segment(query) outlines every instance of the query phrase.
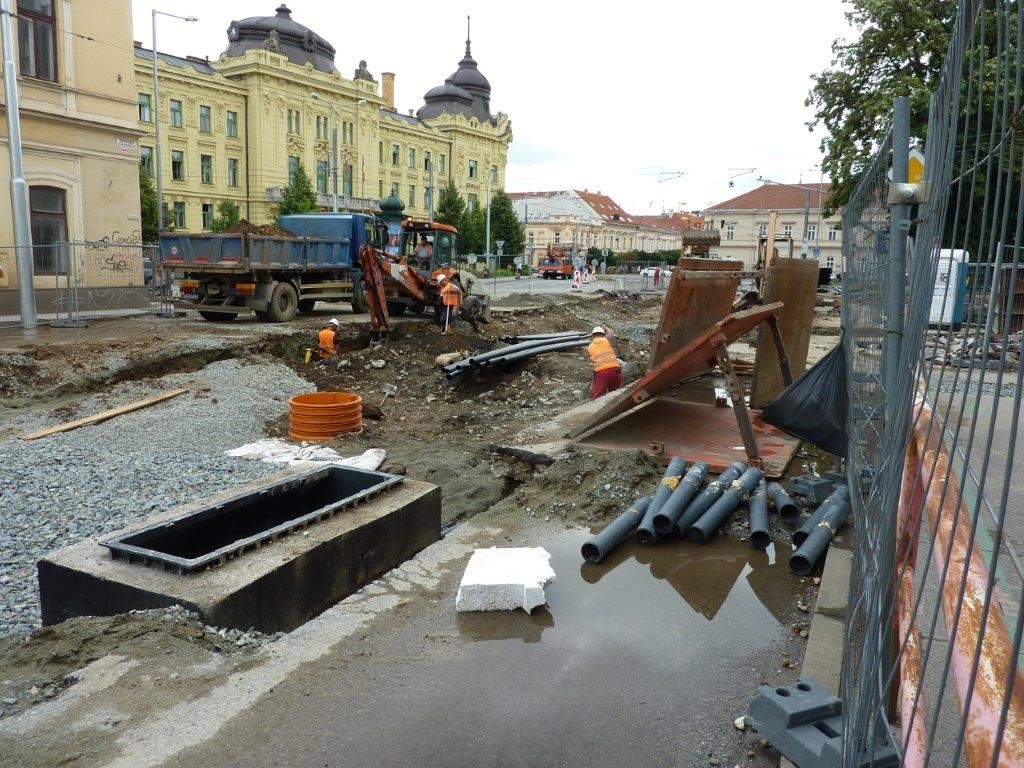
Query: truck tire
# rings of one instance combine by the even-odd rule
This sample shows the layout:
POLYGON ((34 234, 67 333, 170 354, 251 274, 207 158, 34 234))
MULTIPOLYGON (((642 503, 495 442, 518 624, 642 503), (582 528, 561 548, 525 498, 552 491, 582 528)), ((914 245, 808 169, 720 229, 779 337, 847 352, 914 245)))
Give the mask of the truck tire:
POLYGON ((232 321, 237 318, 237 314, 214 312, 199 310, 200 316, 207 321, 212 322, 225 322, 232 321))
POLYGON ((399 301, 387 301, 387 310, 390 317, 398 317, 405 313, 407 305, 403 302, 399 301))
POLYGON ((300 312, 307 313, 312 312, 314 308, 316 303, 316 299, 300 299, 298 302, 298 311, 300 312))
POLYGON ((361 279, 355 279, 353 283, 352 297, 351 304, 353 312, 357 314, 364 314, 369 312, 369 303, 366 296, 363 283, 361 279))
POLYGON ((295 289, 289 282, 278 282, 273 290, 268 304, 267 313, 271 322, 288 322, 295 318, 298 308, 298 297, 295 289))

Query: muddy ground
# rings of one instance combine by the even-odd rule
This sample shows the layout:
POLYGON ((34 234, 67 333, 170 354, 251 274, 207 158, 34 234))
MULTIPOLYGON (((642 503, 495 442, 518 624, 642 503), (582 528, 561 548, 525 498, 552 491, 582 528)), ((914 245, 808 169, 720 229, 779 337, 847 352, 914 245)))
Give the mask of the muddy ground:
MULTIPOLYGON (((537 357, 510 371, 478 373, 448 383, 433 358, 457 350, 485 350, 497 346, 499 336, 611 326, 617 334, 627 382, 645 370, 653 332, 661 312, 660 297, 590 295, 550 298, 512 296, 496 302, 495 321, 476 332, 464 325, 446 337, 428 317, 399 319, 386 340, 375 340, 358 318, 343 318, 343 356, 324 367, 304 361, 329 310, 282 327, 242 322, 215 324, 188 319, 168 321, 136 320, 95 324, 79 338, 73 331, 46 332, 40 343, 21 343, 0 337, 0 414, 38 410, 59 421, 78 417, 80 399, 121 381, 152 381, 173 372, 194 371, 222 358, 281 362, 310 382, 310 389, 353 391, 383 412, 379 418, 365 418, 362 433, 341 435, 327 444, 346 456, 379 446, 389 453, 385 469, 434 483, 442 487, 444 528, 487 512, 489 519, 532 519, 570 529, 603 525, 638 496, 649 494, 664 468, 645 454, 563 451, 550 463, 535 463, 494 452, 495 446, 514 445, 568 409, 588 401, 591 374, 584 350, 537 357), (398 392, 382 402, 388 385, 398 392)), ((143 615, 79 620, 20 636, 0 637, 0 720, 56 696, 75 683, 73 672, 113 653, 156 664, 197 649, 218 654, 257 654, 271 639, 258 637, 240 644, 188 616, 143 615)), ((817 313, 810 360, 820 358, 838 339, 836 313, 817 313)), ((830 469, 818 455, 804 454, 794 463, 795 472, 830 469)), ((265 424, 266 436, 286 436, 288 415, 284 406, 279 417, 265 424)), ((744 540, 745 529, 738 523, 727 527, 725 534, 744 540)), ((802 629, 800 616, 789 617, 795 638, 802 629)))

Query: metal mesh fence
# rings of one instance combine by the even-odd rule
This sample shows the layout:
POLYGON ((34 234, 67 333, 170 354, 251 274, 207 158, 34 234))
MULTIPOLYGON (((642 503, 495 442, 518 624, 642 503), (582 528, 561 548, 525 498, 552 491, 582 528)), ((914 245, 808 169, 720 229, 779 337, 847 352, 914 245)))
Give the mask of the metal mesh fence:
POLYGON ((662 262, 631 262, 618 264, 609 269, 602 270, 596 258, 592 258, 590 263, 578 267, 579 275, 578 288, 574 282, 573 268, 567 268, 564 273, 537 263, 541 260, 536 257, 532 266, 528 256, 500 254, 484 255, 460 256, 462 268, 470 270, 482 279, 484 288, 497 297, 520 293, 533 294, 562 293, 577 290, 588 292, 600 289, 610 291, 651 293, 667 291, 673 267, 662 262))
MULTIPOLYGON (((171 310, 171 275, 161 269, 158 246, 129 243, 78 241, 33 247, 34 289, 36 312, 39 322, 71 326, 93 319, 171 310)), ((17 291, 0 291, 0 326, 21 324, 17 291)), ((15 269, 16 258, 14 246, 0 246, 0 273, 12 276, 12 287, 16 280, 15 269)))
POLYGON ((1018 2, 962 0, 939 87, 931 100, 926 146, 926 183, 909 206, 888 181, 905 181, 907 125, 895 111, 893 128, 844 213, 847 271, 844 283, 844 341, 849 370, 849 474, 858 539, 852 578, 842 686, 846 724, 844 766, 870 765, 888 740, 907 766, 1024 766, 1024 680, 1019 667, 1024 616, 1024 473, 1016 454, 1024 371, 1019 358, 1024 315, 1024 268, 1021 263, 1024 193, 1021 95, 1024 78, 1024 11, 1018 2))

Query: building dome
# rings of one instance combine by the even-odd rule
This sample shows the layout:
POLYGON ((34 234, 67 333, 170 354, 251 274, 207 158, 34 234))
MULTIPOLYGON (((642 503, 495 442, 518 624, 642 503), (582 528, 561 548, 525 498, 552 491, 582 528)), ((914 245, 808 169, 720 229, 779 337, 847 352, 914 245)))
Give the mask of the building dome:
POLYGON ((416 114, 421 120, 437 117, 444 112, 455 115, 459 114, 485 122, 494 121, 490 111, 491 86, 486 77, 479 71, 478 66, 471 53, 471 43, 468 27, 465 54, 459 64, 457 70, 445 80, 445 84, 431 89, 424 97, 425 104, 416 114))
POLYGON ((282 3, 276 10, 275 16, 250 17, 239 21, 232 21, 227 31, 229 43, 224 55, 231 57, 239 56, 248 50, 262 48, 283 54, 294 64, 303 65, 310 63, 318 70, 329 74, 335 71, 334 59, 335 49, 331 44, 308 28, 292 20, 290 9, 282 3))

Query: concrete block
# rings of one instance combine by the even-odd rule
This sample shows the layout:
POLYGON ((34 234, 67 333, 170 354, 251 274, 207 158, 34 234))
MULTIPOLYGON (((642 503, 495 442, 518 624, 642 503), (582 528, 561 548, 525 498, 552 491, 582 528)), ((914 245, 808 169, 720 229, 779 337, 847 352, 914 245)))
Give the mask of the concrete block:
POLYGON ((544 587, 556 578, 550 563, 550 555, 544 548, 532 548, 495 548, 475 550, 465 570, 456 598, 456 610, 460 612, 523 609, 529 613, 534 608, 546 603, 544 587))
MULTIPOLYGON (((199 613, 208 624, 245 629, 251 626, 263 632, 291 631, 439 539, 441 502, 439 487, 406 478, 404 482, 344 512, 273 541, 216 567, 189 574, 179 574, 111 558, 107 550, 91 539, 47 555, 37 565, 43 624, 47 625, 84 615, 111 615, 135 609, 158 608, 178 604, 199 613)), ((248 487, 244 486, 192 504, 181 506, 145 521, 151 523, 209 505, 213 500, 226 499, 248 487)), ((279 479, 309 471, 303 468, 286 470, 273 477, 279 479)), ((266 483, 264 479, 248 485, 254 488, 266 483)))
POLYGON ((839 695, 843 655, 845 625, 843 621, 828 617, 817 613, 813 618, 801 668, 801 677, 813 678, 825 689, 834 695, 839 695))
POLYGON ((828 551, 826 560, 819 588, 815 612, 833 618, 843 620, 847 614, 849 587, 853 562, 853 551, 839 548, 833 544, 828 551))

